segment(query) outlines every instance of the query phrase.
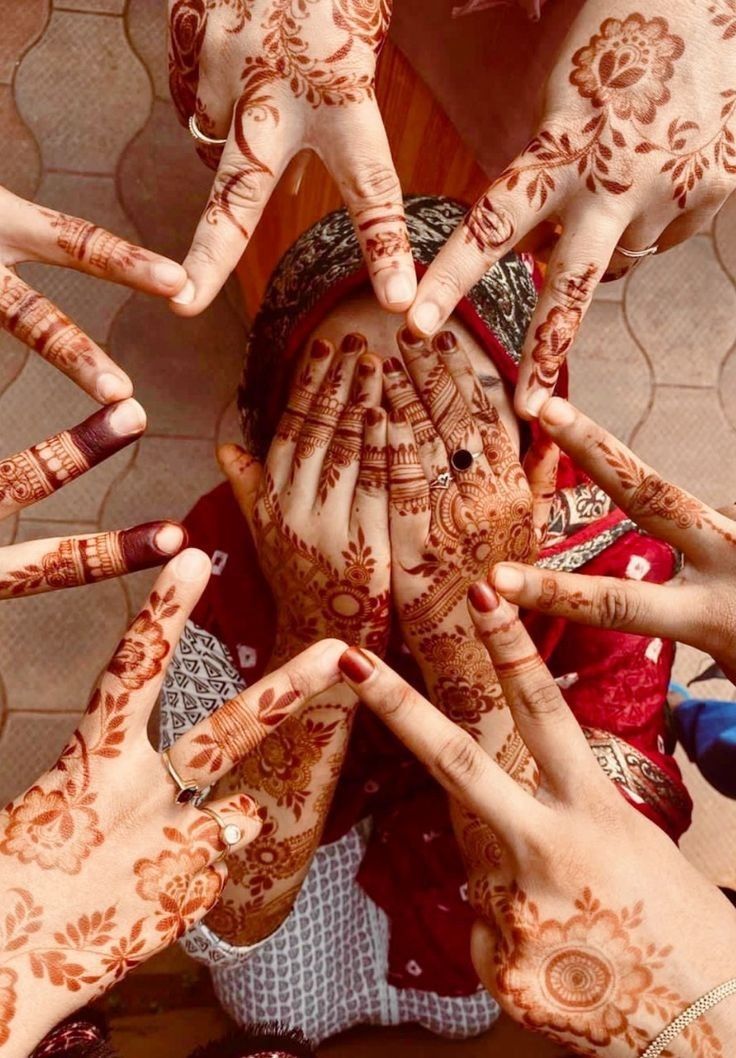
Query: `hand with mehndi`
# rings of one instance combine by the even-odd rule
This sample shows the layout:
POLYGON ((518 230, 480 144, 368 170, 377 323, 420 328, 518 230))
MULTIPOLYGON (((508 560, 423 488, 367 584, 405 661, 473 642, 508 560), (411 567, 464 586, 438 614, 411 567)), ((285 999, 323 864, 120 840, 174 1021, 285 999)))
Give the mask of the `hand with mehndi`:
POLYGON ((202 552, 187 549, 166 567, 102 676, 78 728, 53 768, 0 814, 0 1050, 10 1058, 26 1056, 52 1026, 170 944, 214 906, 228 874, 222 855, 255 840, 261 828, 261 813, 253 800, 240 794, 197 806, 191 794, 213 784, 310 696, 313 685, 319 692, 337 681, 341 643, 321 643, 236 697, 180 738, 168 751, 173 773, 147 740, 147 725, 170 658, 186 620, 209 578, 210 562, 202 552), (183 795, 174 776, 183 780, 183 795))
MULTIPOLYGON (((173 522, 159 521, 126 529, 73 537, 29 541, 0 547, 0 599, 18 597, 91 583, 158 565, 178 552, 184 542, 184 530, 173 522)), ((95 466, 138 439, 146 427, 145 412, 135 400, 128 399, 100 410, 81 423, 19 453, 0 460, 0 521, 9 518, 66 486, 95 466)))
MULTIPOLYGON (((724 896, 692 867, 663 832, 625 801, 599 767, 580 728, 512 606, 482 581, 472 587, 470 613, 495 669, 520 736, 540 771, 536 790, 522 789, 481 747, 375 657, 351 648, 338 662, 343 676, 363 701, 401 738, 468 814, 478 820, 475 846, 464 848, 470 875, 469 898, 479 918, 473 934, 472 957, 481 980, 513 1019, 580 1054, 610 1058, 642 1058, 649 1043, 697 999, 736 976, 736 912, 724 896)), ((662 1053, 683 1058, 724 1058, 736 1036, 736 996, 732 995, 686 1027, 662 1053)))
POLYGON ((98 402, 108 404, 129 397, 134 390, 131 381, 119 367, 60 310, 16 275, 14 266, 31 261, 70 268, 141 291, 168 298, 177 294, 187 279, 182 265, 128 242, 85 220, 54 211, 24 200, 0 186, 0 326, 60 370, 98 402))
POLYGON ((382 385, 380 360, 367 353, 366 341, 359 333, 346 335, 339 349, 319 338, 312 342, 296 370, 287 405, 264 467, 233 445, 222 448, 219 455, 253 535, 263 572, 273 591, 277 609, 277 641, 274 658, 275 664, 322 637, 337 637, 383 653, 388 639, 390 570, 386 476, 386 414, 380 408, 382 385))
POLYGON ((424 276, 409 315, 410 326, 422 335, 434 334, 481 275, 542 220, 558 219, 563 230, 549 264, 545 284, 528 331, 516 394, 517 413, 524 418, 535 417, 552 390, 600 279, 620 277, 642 258, 624 256, 616 247, 639 252, 656 245, 662 252, 705 228, 736 186, 736 11, 732 0, 715 0, 705 5, 644 0, 634 6, 588 0, 573 23, 548 83, 544 115, 536 135, 479 200, 424 276))
POLYGON ((512 602, 581 623, 678 640, 711 654, 731 680, 736 683, 736 522, 663 479, 609 433, 560 398, 552 398, 543 408, 539 419, 547 434, 563 448, 640 528, 682 552, 685 560, 682 570, 668 584, 660 585, 633 579, 622 580, 537 569, 526 565, 502 564, 493 571, 493 586, 512 602))
POLYGON ((173 301, 177 311, 188 316, 202 311, 212 300, 238 262, 275 187, 291 159, 305 149, 317 152, 335 181, 350 212, 378 301, 389 311, 406 311, 416 293, 416 278, 404 216, 402 193, 374 92, 376 60, 389 29, 392 0, 169 0, 170 90, 184 125, 193 118, 200 133, 226 144, 199 146, 200 156, 217 171, 210 197, 184 264, 191 281, 173 301))

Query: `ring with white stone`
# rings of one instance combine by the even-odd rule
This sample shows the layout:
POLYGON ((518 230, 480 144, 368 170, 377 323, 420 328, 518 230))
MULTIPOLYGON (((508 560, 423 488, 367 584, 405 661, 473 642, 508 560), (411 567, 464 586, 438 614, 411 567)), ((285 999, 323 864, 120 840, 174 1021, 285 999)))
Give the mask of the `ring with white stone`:
POLYGON ((226 823, 219 814, 212 808, 208 806, 202 806, 199 810, 210 817, 219 827, 219 836, 222 843, 225 847, 217 858, 216 862, 223 860, 242 840, 243 834, 241 829, 234 823, 226 823))

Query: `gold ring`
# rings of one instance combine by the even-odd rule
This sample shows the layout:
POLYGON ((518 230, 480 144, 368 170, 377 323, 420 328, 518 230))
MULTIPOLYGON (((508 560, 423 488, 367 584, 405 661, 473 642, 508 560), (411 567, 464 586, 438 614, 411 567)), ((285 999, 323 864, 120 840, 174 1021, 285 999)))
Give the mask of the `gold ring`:
POLYGON ((208 806, 204 806, 199 808, 202 813, 208 815, 218 826, 220 830, 219 837, 225 848, 218 856, 215 862, 219 862, 225 858, 231 850, 241 842, 243 835, 242 830, 234 823, 226 823, 219 814, 212 808, 208 806))
POLYGON ((196 807, 199 800, 202 796, 202 791, 196 781, 191 779, 183 779, 179 774, 172 762, 168 750, 162 751, 162 758, 167 769, 178 790, 175 799, 175 803, 182 806, 193 803, 196 807))

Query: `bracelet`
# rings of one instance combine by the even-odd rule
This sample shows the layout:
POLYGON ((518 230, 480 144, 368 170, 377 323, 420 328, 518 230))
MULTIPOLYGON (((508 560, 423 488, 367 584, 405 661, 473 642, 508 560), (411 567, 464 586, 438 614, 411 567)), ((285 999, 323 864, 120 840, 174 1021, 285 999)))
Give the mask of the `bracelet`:
POLYGON ((659 1058, 668 1045, 676 1039, 684 1029, 721 1001, 736 993, 736 978, 732 978, 704 995, 684 1011, 651 1042, 642 1054, 640 1058, 659 1058))

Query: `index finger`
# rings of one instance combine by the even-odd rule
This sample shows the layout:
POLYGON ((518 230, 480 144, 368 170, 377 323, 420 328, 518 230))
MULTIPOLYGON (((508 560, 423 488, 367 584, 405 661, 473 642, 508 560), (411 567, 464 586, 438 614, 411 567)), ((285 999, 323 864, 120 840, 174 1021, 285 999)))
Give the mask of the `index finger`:
POLYGON ((364 704, 374 711, 423 764, 452 797, 492 827, 497 834, 509 842, 516 840, 532 828, 539 806, 517 783, 492 760, 468 733, 452 722, 376 656, 356 647, 352 647, 340 657, 339 665, 343 678, 352 688, 364 704))

